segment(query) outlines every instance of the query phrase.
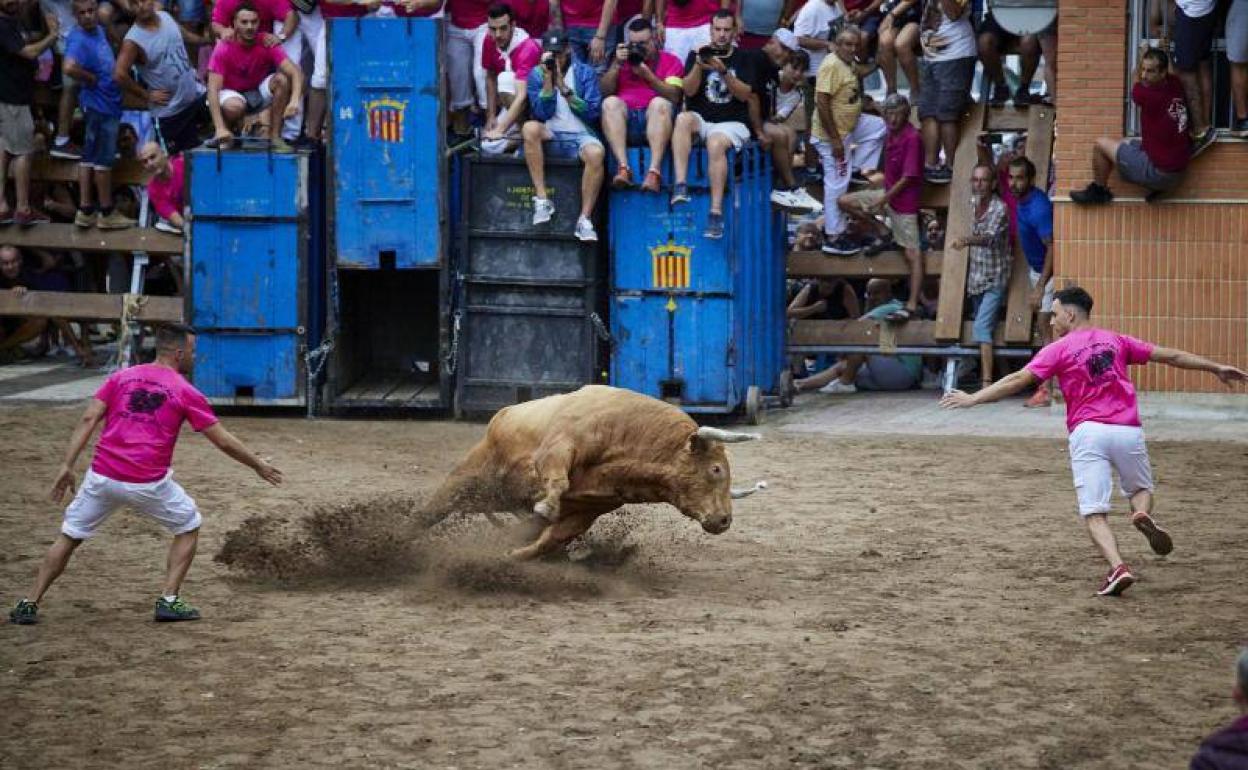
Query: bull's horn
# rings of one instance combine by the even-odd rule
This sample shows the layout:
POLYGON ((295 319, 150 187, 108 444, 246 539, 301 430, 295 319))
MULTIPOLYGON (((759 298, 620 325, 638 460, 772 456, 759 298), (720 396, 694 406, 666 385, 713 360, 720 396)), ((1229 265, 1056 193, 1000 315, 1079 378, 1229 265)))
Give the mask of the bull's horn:
POLYGON ((699 438, 710 441, 717 441, 725 443, 736 443, 760 439, 762 437, 758 434, 744 433, 729 431, 707 426, 702 426, 697 429, 696 434, 699 438))
POLYGON ((750 496, 756 492, 767 488, 768 486, 767 481, 759 481, 752 487, 744 489, 734 489, 730 490, 730 495, 731 499, 739 499, 750 496))

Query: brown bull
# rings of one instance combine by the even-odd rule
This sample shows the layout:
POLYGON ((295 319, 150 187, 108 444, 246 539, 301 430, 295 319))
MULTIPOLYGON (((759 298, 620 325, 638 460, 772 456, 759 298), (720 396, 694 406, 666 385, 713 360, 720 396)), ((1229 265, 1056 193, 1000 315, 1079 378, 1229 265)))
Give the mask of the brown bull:
POLYGON ((471 450, 430 501, 425 512, 435 521, 456 510, 535 512, 547 522, 534 542, 511 552, 512 557, 529 560, 559 547, 585 532, 598 517, 628 503, 669 503, 714 535, 728 530, 732 519, 732 499, 753 492, 730 490, 730 467, 723 443, 750 440, 758 436, 700 427, 678 407, 634 392, 605 386, 591 385, 569 394, 553 396, 502 409, 490 420, 485 437, 471 450))

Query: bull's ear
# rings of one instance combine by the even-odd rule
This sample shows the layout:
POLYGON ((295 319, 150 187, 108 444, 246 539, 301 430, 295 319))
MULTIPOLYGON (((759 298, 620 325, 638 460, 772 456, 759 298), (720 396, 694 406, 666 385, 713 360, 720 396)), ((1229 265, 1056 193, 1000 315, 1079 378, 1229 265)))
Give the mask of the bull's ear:
POLYGON ((692 453, 699 454, 709 451, 714 442, 708 440, 704 438, 696 431, 690 435, 689 442, 689 448, 692 453))

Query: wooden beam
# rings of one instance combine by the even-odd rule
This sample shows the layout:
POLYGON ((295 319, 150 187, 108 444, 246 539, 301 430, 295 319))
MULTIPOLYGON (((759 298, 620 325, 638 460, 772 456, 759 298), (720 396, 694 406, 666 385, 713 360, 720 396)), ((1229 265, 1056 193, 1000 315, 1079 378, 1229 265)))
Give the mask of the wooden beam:
MULTIPOLYGON (((1028 302, 1030 290, 1029 269, 1021 248, 1016 245, 1011 278, 1007 297, 1005 318, 1007 343, 1024 343, 1030 341, 1033 335, 1032 327, 1034 314, 1028 302)), ((1027 131, 1026 154, 1036 166, 1036 194, 1043 194, 1047 186, 1054 133, 1055 109, 1039 105, 1030 108, 1029 123, 1027 131)))
MULTIPOLYGON (((847 257, 826 255, 819 251, 796 251, 788 254, 787 271, 789 277, 820 277, 831 276, 852 278, 856 277, 865 278, 878 277, 895 278, 908 277, 910 273, 909 265, 902 252, 884 252, 872 257, 858 255, 847 257)), ((941 275, 942 253, 933 251, 925 254, 925 276, 941 275)))
MULTIPOLYGON (((975 103, 962 121, 960 138, 954 161, 947 220, 945 238, 946 244, 969 236, 971 230, 970 189, 971 171, 978 162, 977 143, 984 120, 984 105, 975 103)), ((935 336, 940 340, 957 340, 960 331, 967 273, 967 250, 945 249, 942 268, 935 336)))
MULTIPOLYGON (((1000 132, 1018 132, 1026 130, 1030 126, 1031 118, 1030 113, 1032 108, 1020 109, 1012 107, 988 108, 986 118, 985 131, 1000 132)), ((1038 105, 1036 109, 1050 109, 1038 105)))
MULTIPOLYGON (((852 320, 798 320, 791 323, 788 340, 790 346, 847 346, 880 345, 887 325, 872 321, 852 320)), ((954 340, 941 340, 936 337, 936 321, 911 321, 906 323, 892 325, 892 339, 886 342, 894 346, 904 347, 917 346, 932 347, 934 355, 939 354, 940 348, 955 344, 975 346, 973 339, 973 321, 962 322, 960 337, 954 340)), ((998 324, 994 334, 994 346, 1004 347, 1004 324, 998 324)))
MULTIPOLYGON (((47 317, 104 321, 116 321, 122 317, 125 295, 64 292, 29 291, 19 294, 13 291, 0 291, 0 316, 47 317)), ((150 322, 182 322, 184 317, 184 301, 183 297, 140 296, 132 316, 134 320, 150 322)))
MULTIPOLYGON (((941 209, 947 208, 949 197, 949 185, 940 185, 924 184, 921 195, 920 208, 941 209)), ((817 200, 823 201, 823 187, 821 182, 813 182, 806 185, 807 192, 817 200)))
MULTIPOLYGON (((32 166, 32 179, 39 181, 77 183, 79 163, 74 160, 54 158, 42 153, 35 156, 32 166)), ((113 184, 118 185, 127 184, 145 185, 148 177, 140 162, 135 159, 120 159, 113 170, 113 184)), ((9 164, 9 178, 14 178, 15 171, 13 164, 9 164)))
POLYGON ((14 226, 0 227, 0 242, 20 247, 89 251, 122 252, 142 251, 155 255, 177 255, 183 253, 183 239, 178 236, 161 232, 150 228, 134 228, 104 231, 94 228, 79 228, 72 224, 53 223, 24 228, 14 226))

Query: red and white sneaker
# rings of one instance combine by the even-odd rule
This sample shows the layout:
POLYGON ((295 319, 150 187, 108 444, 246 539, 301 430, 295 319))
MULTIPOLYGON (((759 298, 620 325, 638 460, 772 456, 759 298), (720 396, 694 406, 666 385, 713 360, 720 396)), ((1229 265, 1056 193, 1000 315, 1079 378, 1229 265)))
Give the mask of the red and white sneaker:
POLYGON ((1124 562, 1109 572, 1096 594, 1103 596, 1116 596, 1120 595, 1135 582, 1135 578, 1124 562))
POLYGON ((1135 512, 1132 517, 1132 523, 1135 528, 1145 535, 1152 549, 1156 554, 1163 555, 1169 554, 1173 549, 1173 540, 1167 531, 1156 524, 1149 514, 1145 512, 1135 512))

